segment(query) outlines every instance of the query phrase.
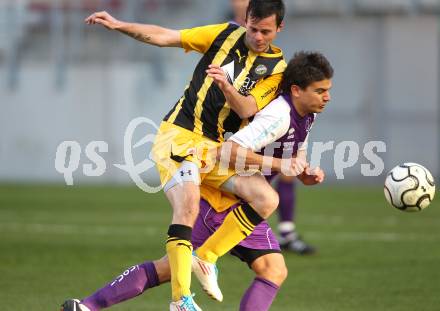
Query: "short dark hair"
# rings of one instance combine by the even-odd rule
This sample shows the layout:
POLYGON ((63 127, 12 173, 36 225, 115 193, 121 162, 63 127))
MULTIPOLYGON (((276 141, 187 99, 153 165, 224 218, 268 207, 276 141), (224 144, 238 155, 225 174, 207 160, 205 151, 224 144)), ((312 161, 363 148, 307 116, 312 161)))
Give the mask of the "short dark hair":
POLYGON ((259 20, 269 17, 275 14, 276 18, 277 27, 279 27, 283 21, 285 12, 285 8, 284 4, 282 0, 250 0, 249 4, 246 11, 246 20, 249 18, 259 20))
POLYGON ((332 79, 334 71, 331 65, 325 56, 319 52, 302 51, 295 53, 294 57, 290 60, 283 74, 283 78, 281 84, 281 91, 285 94, 290 94, 291 85, 296 85, 303 89, 305 89, 314 82, 321 81, 327 79, 332 79))

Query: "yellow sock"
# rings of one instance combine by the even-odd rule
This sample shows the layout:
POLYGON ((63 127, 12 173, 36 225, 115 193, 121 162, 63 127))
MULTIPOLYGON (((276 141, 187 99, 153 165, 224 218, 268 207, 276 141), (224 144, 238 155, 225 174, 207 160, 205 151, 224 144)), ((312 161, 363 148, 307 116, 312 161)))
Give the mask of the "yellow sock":
POLYGON ((191 242, 188 240, 173 236, 169 236, 166 243, 166 250, 170 264, 171 276, 172 300, 176 301, 180 300, 182 296, 186 296, 191 295, 190 284, 191 286, 191 274, 192 252, 193 248, 191 242))
POLYGON ((217 259, 229 251, 250 234, 254 230, 255 226, 263 220, 248 204, 243 204, 236 208, 229 213, 220 227, 205 241, 203 245, 196 250, 197 256, 201 259, 212 263, 216 263, 217 259))

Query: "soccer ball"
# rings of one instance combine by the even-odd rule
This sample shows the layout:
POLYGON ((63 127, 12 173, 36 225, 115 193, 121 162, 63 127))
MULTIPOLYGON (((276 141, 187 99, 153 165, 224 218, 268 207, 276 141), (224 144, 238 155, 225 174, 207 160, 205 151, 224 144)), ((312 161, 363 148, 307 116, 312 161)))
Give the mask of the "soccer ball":
POLYGON ((388 202, 394 207, 402 211, 411 212, 420 211, 429 206, 434 197, 435 191, 435 187, 434 180, 430 172, 426 168, 419 164, 413 163, 404 163, 404 164, 394 167, 388 174, 385 181, 384 190, 385 196, 388 202))

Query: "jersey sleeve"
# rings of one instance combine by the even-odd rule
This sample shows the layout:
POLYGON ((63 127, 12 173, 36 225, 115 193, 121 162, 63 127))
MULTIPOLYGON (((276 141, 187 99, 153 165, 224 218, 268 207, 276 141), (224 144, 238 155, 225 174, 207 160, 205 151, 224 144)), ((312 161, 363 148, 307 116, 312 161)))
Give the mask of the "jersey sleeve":
POLYGON ((196 51, 202 53, 206 53, 217 36, 224 30, 228 27, 229 23, 224 23, 222 24, 218 24, 198 27, 187 29, 180 30, 182 47, 184 48, 185 52, 196 51))
POLYGON ((282 78, 282 73, 278 73, 280 74, 275 74, 270 76, 265 79, 258 82, 255 87, 251 90, 249 94, 253 96, 256 102, 259 111, 267 105, 276 97, 278 87, 281 82, 282 78))
POLYGON ((290 123, 290 107, 285 101, 275 100, 255 115, 254 120, 230 137, 229 140, 233 141, 243 147, 248 148, 254 151, 258 151, 282 137, 288 130, 290 123))

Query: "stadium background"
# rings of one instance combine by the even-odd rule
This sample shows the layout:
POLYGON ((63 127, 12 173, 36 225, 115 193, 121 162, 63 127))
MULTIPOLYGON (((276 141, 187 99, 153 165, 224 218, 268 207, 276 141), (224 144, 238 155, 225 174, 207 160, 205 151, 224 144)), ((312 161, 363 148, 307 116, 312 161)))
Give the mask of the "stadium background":
MULTIPOLYGON (((106 10, 123 20, 158 24, 176 29, 225 21, 228 17, 228 1, 176 0, 137 0, 123 1, 1 0, 0 5, 0 295, 3 310, 54 310, 64 298, 88 294, 131 264, 162 255, 165 229, 170 217, 170 210, 161 194, 147 194, 136 188, 127 173, 112 165, 124 163, 124 133, 129 122, 138 115, 150 118, 157 124, 179 97, 199 56, 176 49, 160 49, 148 46, 99 27, 87 27, 82 20, 94 10, 106 10), (79 166, 73 175, 74 187, 65 186, 64 176, 55 170, 55 152, 62 141, 77 141, 82 149, 79 166), (106 163, 106 172, 100 176, 90 177, 83 174, 83 165, 91 163, 84 152, 91 140, 108 142, 108 152, 101 154, 106 163)), ((298 227, 320 248, 319 256, 308 259, 287 255, 290 275, 272 310, 345 310, 439 310, 440 216, 438 198, 429 209, 419 214, 404 214, 388 207, 383 197, 382 185, 385 173, 400 162, 413 161, 425 165, 440 180, 440 0, 286 0, 287 11, 286 26, 276 42, 289 58, 296 50, 320 50, 328 56, 336 70, 331 103, 313 128, 312 141, 333 142, 335 146, 346 140, 359 143, 361 156, 356 164, 344 170, 344 180, 337 179, 336 172, 342 165, 334 162, 335 151, 323 153, 321 165, 327 172, 327 185, 312 189, 300 188, 298 227), (385 141, 388 150, 380 155, 386 166, 379 177, 362 177, 360 165, 369 163, 361 153, 367 141, 385 141)), ((210 310, 234 310, 251 274, 233 258, 222 259, 222 283, 227 299, 222 306, 208 301, 195 285, 201 305, 210 310)), ((169 288, 165 286, 114 310, 157 310, 167 307, 169 288)), ((148 154, 150 144, 133 149, 136 164, 148 154)), ((154 185, 156 178, 152 168, 142 177, 154 185)), ((139 128, 136 139, 155 131, 151 128, 139 128)))

